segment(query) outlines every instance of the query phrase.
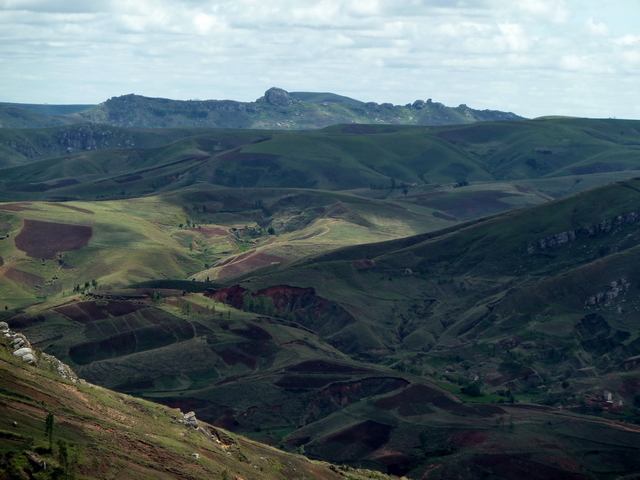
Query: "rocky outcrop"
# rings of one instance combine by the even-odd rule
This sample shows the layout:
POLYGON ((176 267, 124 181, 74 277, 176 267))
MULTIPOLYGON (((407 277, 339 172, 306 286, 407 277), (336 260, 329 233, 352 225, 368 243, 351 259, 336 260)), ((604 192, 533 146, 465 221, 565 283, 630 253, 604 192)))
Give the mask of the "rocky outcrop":
POLYGON ((570 230, 558 233, 536 241, 526 246, 526 250, 527 254, 531 254, 549 249, 554 249, 559 248, 568 243, 575 241, 577 237, 596 237, 611 232, 617 227, 622 225, 635 223, 640 219, 640 215, 634 212, 626 214, 575 230, 570 230))
POLYGON ((32 365, 37 365, 36 355, 29 342, 25 336, 19 333, 12 332, 6 322, 0 322, 0 331, 5 338, 9 340, 9 346, 14 356, 32 365))
POLYGON ((37 353, 32 347, 29 341, 23 334, 12 332, 6 322, 0 322, 0 332, 8 342, 8 346, 12 352, 13 356, 33 366, 46 367, 60 376, 75 383, 80 381, 79 377, 73 371, 69 366, 63 363, 55 357, 41 352, 37 353))
POLYGON ((294 102, 288 92, 280 88, 272 87, 265 92, 265 99, 269 104, 279 106, 287 106, 293 104, 294 102))
POLYGON ((201 423, 197 420, 195 412, 191 411, 186 413, 182 414, 182 419, 178 419, 177 415, 172 417, 179 423, 189 428, 193 428, 199 433, 210 439, 217 443, 221 447, 226 448, 237 444, 237 442, 231 437, 225 433, 217 429, 203 423, 201 423))
POLYGON ((608 304, 622 293, 627 291, 631 285, 626 279, 620 279, 610 283, 605 290, 597 293, 597 294, 590 297, 585 301, 585 306, 592 306, 600 304, 608 304))
POLYGON ((78 152, 112 148, 129 148, 134 147, 136 143, 133 135, 129 132, 101 125, 82 124, 63 127, 58 129, 49 135, 25 137, 19 137, 3 142, 7 147, 26 158, 34 160, 78 152))
POLYGON ((263 97, 254 102, 241 102, 229 100, 190 100, 186 101, 146 97, 132 94, 111 98, 102 104, 78 114, 90 123, 126 127, 162 128, 195 126, 200 127, 294 129, 320 128, 337 124, 366 124, 377 123, 426 125, 465 124, 479 121, 502 120, 518 120, 523 118, 508 112, 453 108, 431 101, 419 101, 403 106, 386 103, 378 104, 374 102, 364 103, 355 100, 342 104, 344 108, 336 110, 332 105, 342 102, 303 100, 280 88, 274 87, 267 90, 263 97), (286 108, 293 105, 301 108, 286 108))
POLYGON ((545 238, 536 241, 531 244, 527 245, 527 253, 532 254, 538 251, 549 249, 553 249, 558 248, 565 244, 575 240, 576 236, 576 232, 572 230, 572 231, 561 232, 545 238))

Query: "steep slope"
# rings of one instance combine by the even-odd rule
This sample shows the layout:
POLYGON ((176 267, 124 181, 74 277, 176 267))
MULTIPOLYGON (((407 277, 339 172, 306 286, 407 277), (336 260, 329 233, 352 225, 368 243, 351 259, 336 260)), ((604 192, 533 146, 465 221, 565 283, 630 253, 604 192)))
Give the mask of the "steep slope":
MULTIPOLYGON (((6 323, 0 323, 2 334, 0 341, 0 424, 0 477, 5 478, 123 478, 148 479, 251 478, 292 478, 303 475, 311 478, 342 479, 338 468, 312 463, 302 456, 288 454, 212 427, 197 419, 192 412, 186 413, 108 390, 80 380, 71 373, 62 378, 55 370, 64 367, 54 358, 37 352, 34 367, 12 355, 14 348, 8 343, 25 337, 8 330, 6 323)), ((368 472, 352 471, 352 478, 370 478, 368 472)))

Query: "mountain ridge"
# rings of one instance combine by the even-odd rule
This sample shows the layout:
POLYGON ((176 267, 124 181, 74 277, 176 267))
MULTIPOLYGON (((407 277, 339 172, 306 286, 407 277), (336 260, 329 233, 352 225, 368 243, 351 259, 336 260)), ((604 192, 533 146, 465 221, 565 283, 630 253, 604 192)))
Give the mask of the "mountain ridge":
POLYGON ((475 110, 462 104, 457 107, 448 107, 438 102, 418 100, 403 106, 387 103, 363 102, 332 93, 297 92, 291 93, 273 86, 254 102, 243 102, 231 100, 175 100, 130 94, 111 98, 99 104, 84 110, 71 106, 56 106, 0 103, 0 127, 47 127, 82 122, 97 123, 119 127, 154 128, 189 127, 269 129, 278 130, 292 130, 315 129, 341 123, 355 123, 359 124, 378 123, 417 125, 439 125, 472 123, 477 121, 520 120, 524 118, 513 113, 494 110, 475 110), (57 113, 56 116, 45 115, 45 112, 57 113))

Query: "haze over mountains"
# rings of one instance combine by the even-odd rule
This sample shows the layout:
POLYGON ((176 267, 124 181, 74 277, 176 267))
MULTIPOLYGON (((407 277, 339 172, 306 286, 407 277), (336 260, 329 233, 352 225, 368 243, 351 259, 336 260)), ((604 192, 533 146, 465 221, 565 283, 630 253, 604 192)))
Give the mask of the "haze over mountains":
MULTIPOLYGON (((640 386, 640 277, 635 269, 640 241, 640 121, 546 117, 529 121, 508 113, 445 107, 429 101, 402 106, 366 104, 334 94, 292 93, 272 88, 257 102, 207 101, 182 102, 129 95, 58 117, 9 105, 1 110, 21 128, 0 128, 0 248, 0 314, 14 331, 23 332, 35 347, 59 358, 90 382, 195 414, 216 428, 345 466, 314 474, 348 476, 353 465, 411 478, 626 478, 638 469, 640 386)), ((5 375, 0 393, 18 410, 31 404, 14 394, 16 382, 5 375)), ((0 440, 5 452, 21 452, 20 439, 7 433, 0 440)), ((229 475, 247 475, 241 456, 224 466, 229 475)), ((98 448, 97 441, 68 436, 69 441, 98 448)), ((276 469, 264 475, 290 479, 276 469)))

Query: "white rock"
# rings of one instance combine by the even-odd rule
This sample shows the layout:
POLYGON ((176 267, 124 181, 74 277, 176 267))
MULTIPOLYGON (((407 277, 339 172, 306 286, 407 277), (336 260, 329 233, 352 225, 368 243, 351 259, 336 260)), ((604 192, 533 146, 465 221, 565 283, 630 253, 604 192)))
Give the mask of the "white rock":
POLYGON ((13 355, 28 363, 32 365, 36 365, 36 358, 32 349, 30 348, 21 348, 13 352, 13 355))

